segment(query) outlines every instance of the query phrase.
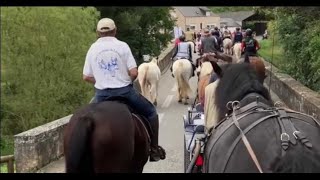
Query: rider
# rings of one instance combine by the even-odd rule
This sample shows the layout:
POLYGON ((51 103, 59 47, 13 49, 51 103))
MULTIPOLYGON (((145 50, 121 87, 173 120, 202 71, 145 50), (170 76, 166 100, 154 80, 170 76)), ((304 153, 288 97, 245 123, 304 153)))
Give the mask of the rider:
POLYGON ((257 56, 257 52, 260 48, 260 46, 257 40, 253 38, 252 33, 253 35, 253 31, 251 29, 247 29, 246 32, 246 36, 244 40, 243 42, 242 40, 241 48, 242 52, 246 54, 244 55, 247 55, 247 57, 252 56, 257 56))
POLYGON ((194 42, 194 33, 190 31, 190 28, 187 28, 187 31, 185 33, 185 37, 186 41, 189 41, 194 42))
POLYGON ((93 43, 87 53, 83 70, 83 79, 88 82, 94 84, 95 90, 95 98, 97 103, 111 99, 109 98, 118 97, 125 98, 130 106, 135 108, 136 111, 147 118, 151 126, 153 134, 151 138, 150 158, 149 161, 158 161, 161 159, 165 159, 165 150, 158 145, 159 121, 157 112, 155 107, 134 88, 132 83, 136 78, 138 74, 136 62, 133 56, 130 48, 127 43, 119 40, 115 37, 117 29, 113 20, 108 18, 102 18, 97 25, 97 33, 98 37, 97 41, 93 43))
POLYGON ((243 37, 241 31, 240 33, 240 28, 238 27, 237 26, 236 31, 234 35, 233 41, 233 45, 236 43, 242 43, 243 37))
POLYGON ((223 37, 223 40, 227 38, 231 39, 231 34, 230 29, 229 31, 227 26, 225 26, 223 37))
POLYGON ((219 48, 218 41, 215 37, 210 34, 208 29, 205 29, 204 32, 204 37, 202 37, 201 42, 200 50, 200 54, 203 55, 205 53, 212 53, 216 52, 219 48))
MULTIPOLYGON (((192 56, 192 50, 191 45, 187 42, 185 40, 185 36, 183 35, 179 37, 180 43, 176 46, 175 51, 172 57, 173 62, 174 61, 178 59, 188 59, 192 65, 192 76, 194 76, 194 72, 196 68, 194 64, 193 65, 192 56)), ((172 65, 170 69, 172 72, 172 65)))
POLYGON ((218 47, 219 47, 218 50, 222 51, 222 47, 221 49, 222 45, 222 40, 220 36, 220 32, 218 28, 219 27, 215 27, 211 34, 213 35, 211 36, 213 36, 217 39, 218 47))

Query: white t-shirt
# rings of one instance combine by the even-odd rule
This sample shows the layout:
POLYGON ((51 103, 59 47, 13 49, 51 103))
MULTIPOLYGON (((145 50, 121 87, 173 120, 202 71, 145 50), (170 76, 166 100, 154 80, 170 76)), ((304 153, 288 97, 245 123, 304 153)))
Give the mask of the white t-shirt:
POLYGON ((85 62, 83 70, 83 74, 90 77, 94 77, 96 81, 94 87, 101 90, 108 88, 118 88, 127 86, 132 83, 132 81, 129 75, 129 70, 138 66, 127 43, 121 41, 114 37, 103 37, 98 39, 95 43, 93 43, 87 53, 85 62))

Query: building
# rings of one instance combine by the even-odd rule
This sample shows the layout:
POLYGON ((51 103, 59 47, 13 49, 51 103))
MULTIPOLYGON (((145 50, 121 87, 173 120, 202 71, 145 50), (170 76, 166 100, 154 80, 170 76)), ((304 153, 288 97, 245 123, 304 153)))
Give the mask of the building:
POLYGON ((176 19, 176 26, 180 27, 184 32, 188 27, 192 30, 197 32, 205 28, 209 28, 210 29, 216 26, 220 28, 220 19, 219 15, 212 13, 211 10, 206 7, 193 7, 189 6, 187 7, 173 7, 174 9, 171 13, 172 17, 176 19))
MULTIPOLYGON (((230 20, 228 20, 232 25, 233 23, 230 19, 232 19, 235 23, 239 25, 243 28, 246 29, 246 28, 250 28, 254 31, 255 31, 257 35, 262 35, 267 28, 267 24, 268 20, 263 16, 253 11, 240 11, 236 12, 229 12, 219 13, 219 15, 221 18, 220 26, 224 27, 225 23, 222 23, 228 19, 230 20)), ((227 25, 229 30, 231 26, 227 25)))
POLYGON ((227 26, 229 31, 234 32, 238 26, 241 30, 241 25, 237 23, 234 19, 230 18, 220 18, 220 27, 224 27, 227 26))

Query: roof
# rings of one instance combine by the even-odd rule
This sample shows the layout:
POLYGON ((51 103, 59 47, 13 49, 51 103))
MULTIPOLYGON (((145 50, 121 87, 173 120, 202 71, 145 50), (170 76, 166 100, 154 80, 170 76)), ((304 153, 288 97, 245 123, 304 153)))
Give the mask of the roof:
POLYGON ((223 24, 229 27, 240 27, 242 26, 237 23, 237 21, 236 23, 234 19, 230 18, 220 18, 220 24, 223 24))
POLYGON ((240 11, 236 12, 229 12, 219 13, 220 17, 223 18, 230 18, 235 20, 236 21, 242 21, 255 14, 255 12, 253 11, 240 11))
POLYGON ((209 11, 210 12, 210 16, 213 17, 217 17, 218 15, 211 12, 211 10, 206 7, 200 7, 190 6, 186 6, 184 7, 181 6, 177 7, 173 7, 179 10, 182 14, 183 16, 188 17, 202 17, 206 16, 206 11, 209 11))

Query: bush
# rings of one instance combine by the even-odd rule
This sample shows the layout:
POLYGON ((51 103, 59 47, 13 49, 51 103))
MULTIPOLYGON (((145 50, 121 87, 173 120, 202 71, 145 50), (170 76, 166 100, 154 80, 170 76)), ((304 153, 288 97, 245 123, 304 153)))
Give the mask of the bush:
MULTIPOLYGON (((277 14, 278 16, 276 24, 276 32, 278 35, 279 43, 283 48, 285 56, 286 66, 285 71, 293 77, 308 87, 316 91, 320 91, 320 79, 319 66, 320 62, 319 53, 319 42, 320 40, 319 35, 320 31, 319 24, 319 18, 315 18, 308 14, 304 13, 304 11, 308 13, 307 9, 301 9, 298 11, 294 11, 292 12, 288 10, 281 11, 277 14)), ((318 14, 315 15, 319 16, 318 14)))

